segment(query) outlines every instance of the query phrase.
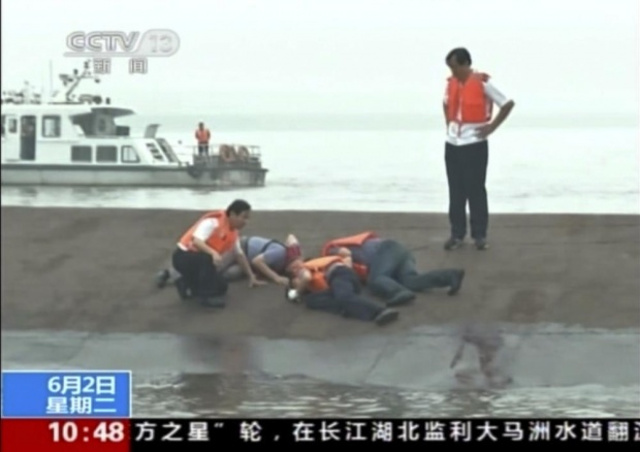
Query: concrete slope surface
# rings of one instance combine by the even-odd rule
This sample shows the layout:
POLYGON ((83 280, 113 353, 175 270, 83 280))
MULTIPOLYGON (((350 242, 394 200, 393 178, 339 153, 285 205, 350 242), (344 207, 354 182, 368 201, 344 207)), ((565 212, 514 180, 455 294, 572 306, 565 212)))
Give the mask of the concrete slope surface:
MULTIPOLYGON (((491 341, 499 341, 509 353, 518 355, 518 374, 549 374, 537 383, 604 382, 609 378, 623 384, 639 381, 636 362, 640 353, 640 221, 638 216, 524 215, 494 215, 490 220, 490 250, 478 251, 470 245, 450 253, 441 248, 448 231, 447 216, 432 214, 321 212, 254 212, 245 233, 283 239, 290 232, 300 237, 307 257, 317 253, 324 240, 370 229, 385 237, 398 239, 414 250, 421 269, 465 267, 467 274, 461 293, 449 298, 443 290, 420 295, 413 304, 402 308, 399 321, 384 327, 317 312, 285 302, 281 288, 273 285, 250 289, 245 282, 233 283, 226 309, 205 309, 179 301, 174 288, 156 289, 153 284, 153 274, 167 263, 177 238, 200 214, 194 211, 27 208, 6 207, 2 209, 2 338, 10 339, 16 330, 83 331, 97 343, 115 333, 125 333, 112 357, 128 348, 153 355, 152 347, 134 345, 136 333, 154 333, 201 340, 249 341, 260 358, 251 361, 262 370, 290 374, 307 364, 309 374, 322 377, 343 375, 345 380, 384 384, 403 381, 408 386, 425 384, 424 372, 446 372, 461 331, 472 331, 469 349, 486 350, 491 341), (618 369, 619 378, 592 376, 602 369, 618 369), (303 356, 316 356, 322 364, 303 356), (549 370, 564 365, 564 371, 549 370)), ((136 365, 130 353, 117 364, 136 365)), ((72 355, 65 362, 74 363, 72 355)))

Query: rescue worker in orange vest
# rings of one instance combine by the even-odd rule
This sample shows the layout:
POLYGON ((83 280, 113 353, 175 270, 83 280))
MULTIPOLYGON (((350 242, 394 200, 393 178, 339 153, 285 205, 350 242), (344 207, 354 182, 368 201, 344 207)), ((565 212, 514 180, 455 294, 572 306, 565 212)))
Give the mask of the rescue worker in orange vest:
POLYGON ((198 149, 198 155, 208 155, 209 151, 209 144, 211 136, 210 130, 204 126, 204 122, 200 122, 195 132, 195 137, 197 141, 198 149))
POLYGON ((380 325, 384 325, 394 321, 398 318, 398 312, 363 296, 361 282, 353 269, 349 250, 345 248, 339 251, 341 255, 315 258, 304 262, 301 257, 292 261, 287 269, 291 282, 291 288, 285 293, 288 300, 298 302, 303 301, 308 308, 318 310, 364 321, 372 321, 380 325))
POLYGON ((226 304, 223 297, 228 289, 228 284, 219 270, 221 264, 228 253, 232 253, 242 266, 249 277, 251 287, 262 284, 255 276, 241 246, 239 232, 246 224, 249 218, 251 207, 245 200, 234 200, 225 211, 215 211, 205 214, 182 235, 172 256, 172 263, 175 270, 180 273, 180 278, 174 282, 181 298, 196 297, 204 306, 222 307, 226 304))
POLYGON ((359 234, 327 241, 324 245, 321 254, 325 256, 335 255, 343 248, 349 249, 352 254, 353 266, 360 279, 366 282, 371 291, 386 301, 387 306, 394 306, 407 303, 415 299, 415 293, 426 291, 436 288, 449 288, 448 295, 455 295, 461 287, 465 272, 461 269, 442 269, 421 273, 417 271, 415 258, 410 250, 395 240, 379 238, 373 231, 366 231, 359 234))
POLYGON ((461 246, 467 233, 466 205, 469 204, 471 235, 478 250, 488 249, 487 239, 488 221, 489 217, 487 195, 485 184, 488 160, 488 138, 508 117, 515 104, 495 87, 487 74, 474 71, 471 67, 472 61, 470 54, 466 48, 454 48, 446 57, 446 63, 453 75, 447 80, 443 106, 447 130, 445 149, 445 159, 449 191, 449 215, 451 234, 444 246, 448 251, 461 246), (492 121, 493 103, 501 109, 492 121))

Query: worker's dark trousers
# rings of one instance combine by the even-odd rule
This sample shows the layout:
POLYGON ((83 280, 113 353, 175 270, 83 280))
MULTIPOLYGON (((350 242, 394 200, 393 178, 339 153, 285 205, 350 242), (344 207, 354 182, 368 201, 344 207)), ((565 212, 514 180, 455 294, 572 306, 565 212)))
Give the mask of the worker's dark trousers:
POLYGON ((373 321, 377 315, 386 308, 380 304, 361 295, 362 287, 356 273, 350 268, 345 266, 341 266, 336 268, 330 273, 328 283, 329 289, 321 292, 311 293, 304 296, 304 301, 308 308, 316 310, 320 310, 350 318, 353 318, 365 321, 373 321))
POLYGON ((469 206, 471 233, 471 237, 475 239, 486 238, 488 225, 488 210, 487 191, 485 186, 488 160, 488 140, 463 146, 455 146, 447 142, 445 146, 445 159, 449 191, 449 216, 452 237, 463 239, 467 231, 466 205, 468 200, 469 206))
POLYGON ((210 255, 202 252, 198 252, 184 251, 177 247, 172 256, 172 262, 174 269, 180 273, 188 289, 190 289, 192 296, 197 297, 214 297, 223 295, 227 292, 228 284, 217 270, 210 255))
POLYGON ((422 273, 417 271, 415 258, 409 250, 395 240, 385 240, 380 245, 368 268, 367 284, 372 292, 384 299, 389 299, 404 291, 420 292, 435 288, 447 287, 451 285, 455 270, 438 270, 422 273))

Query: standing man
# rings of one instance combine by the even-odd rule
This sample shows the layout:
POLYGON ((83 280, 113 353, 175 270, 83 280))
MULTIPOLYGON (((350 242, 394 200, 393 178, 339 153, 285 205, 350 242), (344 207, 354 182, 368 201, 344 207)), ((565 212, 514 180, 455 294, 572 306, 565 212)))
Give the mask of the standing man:
POLYGON ((464 48, 454 48, 446 57, 446 64, 450 68, 452 75, 448 80, 444 98, 444 112, 447 129, 447 138, 445 148, 445 158, 449 190, 449 217, 451 228, 451 236, 445 244, 445 249, 450 250, 461 247, 467 231, 466 203, 469 202, 471 235, 478 250, 487 249, 488 207, 487 194, 485 186, 488 158, 488 136, 496 130, 509 115, 515 104, 491 83, 489 75, 474 71, 471 67, 472 61, 469 51, 464 48), (500 109, 496 117, 492 120, 493 104, 497 105, 500 109))
POLYGON ((228 253, 233 253, 249 278, 251 287, 261 284, 256 278, 241 246, 239 232, 247 223, 251 209, 250 204, 243 200, 234 200, 225 211, 213 211, 204 215, 181 236, 172 257, 172 264, 176 271, 182 276, 175 281, 176 288, 181 298, 186 299, 189 293, 200 301, 202 305, 214 307, 223 307, 226 303, 222 297, 227 293, 228 285, 220 271, 223 262, 228 253))
POLYGON ((200 122, 196 130, 195 135, 196 141, 197 139, 198 153, 200 155, 208 155, 209 151, 209 144, 211 136, 211 133, 209 129, 205 127, 203 122, 200 122))

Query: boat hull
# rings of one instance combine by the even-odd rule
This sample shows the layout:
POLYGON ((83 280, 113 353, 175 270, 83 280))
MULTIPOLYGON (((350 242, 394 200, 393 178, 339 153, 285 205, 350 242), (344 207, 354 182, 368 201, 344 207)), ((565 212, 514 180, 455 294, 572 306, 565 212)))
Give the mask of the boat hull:
POLYGON ((3 186, 93 186, 126 187, 196 187, 219 188, 250 187, 264 187, 267 169, 242 167, 236 168, 188 169, 188 167, 136 166, 129 167, 122 165, 97 168, 93 165, 89 166, 70 165, 2 164, 1 173, 1 182, 3 186))

